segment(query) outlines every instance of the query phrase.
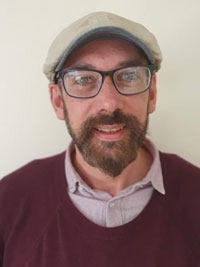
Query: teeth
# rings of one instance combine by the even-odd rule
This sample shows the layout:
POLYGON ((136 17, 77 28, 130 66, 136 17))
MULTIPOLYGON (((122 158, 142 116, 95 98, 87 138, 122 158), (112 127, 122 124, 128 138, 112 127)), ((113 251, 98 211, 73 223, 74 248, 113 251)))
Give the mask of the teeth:
POLYGON ((105 133, 110 133, 118 131, 122 129, 123 129, 123 127, 119 127, 117 128, 107 129, 101 128, 97 128, 98 131, 107 132, 105 133))

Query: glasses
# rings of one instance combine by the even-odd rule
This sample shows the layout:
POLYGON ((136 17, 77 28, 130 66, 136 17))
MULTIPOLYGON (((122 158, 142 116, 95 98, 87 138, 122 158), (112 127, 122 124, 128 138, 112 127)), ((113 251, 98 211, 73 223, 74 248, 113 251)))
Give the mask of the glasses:
POLYGON ((123 95, 135 95, 143 92, 149 89, 151 82, 154 65, 147 65, 145 66, 134 66, 123 68, 116 69, 111 71, 103 72, 103 71, 83 69, 78 69, 64 70, 57 73, 56 78, 56 82, 60 79, 62 80, 62 84, 67 94, 72 97, 77 98, 91 98, 96 96, 100 91, 102 87, 105 77, 110 76, 117 92, 123 95))

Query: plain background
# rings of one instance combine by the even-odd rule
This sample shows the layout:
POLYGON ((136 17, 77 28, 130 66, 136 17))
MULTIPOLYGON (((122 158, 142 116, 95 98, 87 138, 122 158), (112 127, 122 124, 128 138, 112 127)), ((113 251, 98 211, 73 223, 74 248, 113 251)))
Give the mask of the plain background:
POLYGON ((98 11, 106 11, 115 13, 143 24, 154 33, 158 40, 164 57, 162 67, 157 76, 157 86, 158 90, 157 109, 150 119, 149 137, 153 140, 160 150, 180 155, 194 164, 200 167, 200 146, 199 142, 200 128, 200 35, 199 27, 200 23, 200 0, 194 0, 136 0, 123 0, 119 1, 113 0, 72 0, 58 0, 54 1, 46 0, 0 0, 0 115, 0 177, 1 177, 36 158, 46 157, 65 150, 70 139, 63 121, 58 121, 50 104, 48 89, 48 81, 41 71, 49 46, 54 38, 62 29, 75 20, 91 12, 98 11))

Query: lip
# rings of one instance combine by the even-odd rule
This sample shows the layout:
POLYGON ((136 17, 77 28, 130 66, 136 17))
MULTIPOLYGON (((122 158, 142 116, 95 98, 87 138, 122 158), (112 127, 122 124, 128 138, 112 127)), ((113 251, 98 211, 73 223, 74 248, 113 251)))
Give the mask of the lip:
POLYGON ((110 142, 113 141, 117 141, 121 139, 125 131, 125 125, 119 125, 115 124, 117 125, 100 125, 94 128, 95 132, 95 133, 98 138, 102 141, 110 142))

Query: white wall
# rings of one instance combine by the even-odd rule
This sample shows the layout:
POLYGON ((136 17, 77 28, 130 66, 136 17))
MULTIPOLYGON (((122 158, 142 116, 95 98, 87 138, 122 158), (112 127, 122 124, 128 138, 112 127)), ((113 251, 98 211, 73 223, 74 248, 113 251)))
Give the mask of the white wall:
POLYGON ((144 24, 156 35, 162 50, 164 58, 162 68, 158 75, 158 98, 157 111, 152 116, 150 122, 150 136, 162 151, 177 153, 200 167, 200 146, 199 142, 200 128, 200 34, 199 28, 200 22, 199 12, 200 8, 200 0, 136 0, 124 0, 120 1, 112 0, 75 0, 71 1, 65 0, 0 0, 0 93, 0 177, 10 172, 34 158, 45 157, 64 150, 70 139, 67 133, 64 123, 57 120, 50 103, 48 92, 48 82, 42 72, 42 66, 46 56, 49 45, 60 30, 73 21, 90 12, 103 10, 116 13, 144 24))

